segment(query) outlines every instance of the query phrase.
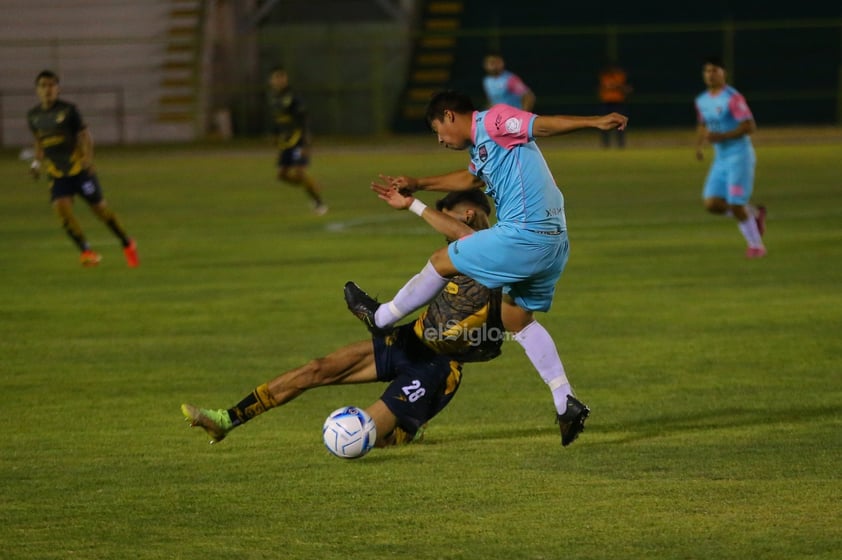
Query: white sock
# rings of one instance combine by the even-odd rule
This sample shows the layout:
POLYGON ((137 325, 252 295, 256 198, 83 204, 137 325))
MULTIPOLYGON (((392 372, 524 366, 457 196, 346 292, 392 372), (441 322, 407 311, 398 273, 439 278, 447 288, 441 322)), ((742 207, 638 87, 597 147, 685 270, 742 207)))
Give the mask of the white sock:
POLYGON ((524 348, 526 354, 541 377, 551 389, 557 412, 562 415, 567 409, 567 396, 573 394, 572 388, 569 383, 553 340, 545 328, 535 320, 525 328, 514 335, 514 339, 524 348))
POLYGON ((756 220, 753 214, 749 213, 749 217, 745 221, 739 222, 738 226, 749 247, 754 248, 760 248, 764 246, 757 226, 756 220))
POLYGON ((434 299, 445 286, 448 280, 438 274, 429 260, 424 268, 401 288, 392 300, 379 306, 375 314, 375 322, 378 327, 382 328, 392 325, 410 313, 434 299))

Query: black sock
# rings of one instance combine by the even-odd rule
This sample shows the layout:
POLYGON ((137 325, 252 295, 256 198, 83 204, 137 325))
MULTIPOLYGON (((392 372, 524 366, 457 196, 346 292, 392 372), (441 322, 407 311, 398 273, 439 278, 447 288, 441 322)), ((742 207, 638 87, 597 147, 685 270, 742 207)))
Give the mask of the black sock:
POLYGON ((267 384, 263 384, 239 402, 235 407, 231 408, 227 411, 234 427, 246 422, 270 409, 276 407, 277 403, 271 395, 267 384))
POLYGON ((66 219, 63 222, 62 226, 67 234, 77 246, 81 252, 88 251, 90 247, 85 238, 78 223, 75 219, 66 219))
POLYGON ((131 240, 128 236, 115 216, 113 216, 105 222, 109 228, 120 240, 123 247, 127 247, 131 244, 131 240))

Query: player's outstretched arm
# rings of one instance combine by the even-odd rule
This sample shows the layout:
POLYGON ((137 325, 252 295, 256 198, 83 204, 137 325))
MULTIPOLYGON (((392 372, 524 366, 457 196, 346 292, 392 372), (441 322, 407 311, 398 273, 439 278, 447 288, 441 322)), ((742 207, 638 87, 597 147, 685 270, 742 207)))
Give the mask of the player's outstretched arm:
POLYGON ((400 210, 410 209, 421 217, 437 231, 443 234, 448 239, 454 240, 459 239, 476 231, 466 224, 438 210, 431 208, 412 196, 406 195, 396 188, 373 183, 372 190, 383 200, 393 208, 400 210))
POLYGON ((625 130, 629 118, 618 113, 611 113, 603 116, 569 116, 563 115, 545 116, 541 115, 537 116, 533 124, 533 137, 545 137, 564 134, 586 128, 596 128, 600 130, 625 130))
POLYGON ((381 183, 372 183, 372 188, 375 184, 396 188, 408 195, 420 190, 448 192, 461 191, 484 187, 484 183, 466 169, 440 175, 417 178, 408 176, 396 176, 380 175, 381 183))

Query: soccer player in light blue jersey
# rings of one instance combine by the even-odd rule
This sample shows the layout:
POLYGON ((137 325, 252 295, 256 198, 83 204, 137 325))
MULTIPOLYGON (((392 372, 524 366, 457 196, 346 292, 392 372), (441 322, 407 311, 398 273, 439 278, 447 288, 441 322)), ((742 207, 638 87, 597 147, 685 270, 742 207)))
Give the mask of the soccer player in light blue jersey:
POLYGON ((482 82, 489 106, 502 103, 531 112, 536 100, 535 95, 519 76, 505 69, 505 64, 502 56, 496 53, 490 53, 484 59, 484 67, 486 75, 482 82))
POLYGON ((703 63, 702 76, 707 89, 695 98, 695 105, 698 116, 696 158, 703 161, 703 145, 706 140, 714 146, 714 157, 704 185, 703 194, 705 209, 711 213, 735 217, 738 222, 739 228, 747 243, 746 257, 750 259, 763 258, 767 253, 762 237, 765 231, 766 210, 763 206, 753 207, 748 204, 753 191, 756 157, 750 136, 756 129, 756 123, 745 99, 736 89, 726 83, 726 72, 721 61, 715 57, 709 57, 703 63))
MULTIPOLYGON (((371 184, 380 197, 390 188, 409 193, 421 190, 458 191, 484 187, 496 204, 497 222, 493 227, 467 236, 434 253, 425 267, 398 292, 393 300, 382 304, 362 297, 346 297, 349 309, 373 331, 391 325, 432 299, 448 282, 447 278, 459 273, 469 276, 488 288, 503 287, 502 319, 505 328, 524 349, 528 357, 552 392, 563 445, 571 443, 584 428, 589 409, 574 396, 552 337, 534 317, 534 311, 549 311, 553 298, 556 284, 567 261, 569 249, 563 197, 534 139, 589 128, 607 130, 626 127, 627 118, 617 113, 600 116, 541 116, 502 104, 496 105, 485 111, 476 111, 469 97, 457 92, 445 91, 434 95, 427 109, 427 120, 442 146, 455 150, 469 150, 470 167, 443 175, 418 178, 382 176, 382 182, 371 184)), ((408 208, 421 217, 429 210, 416 198, 408 208)))

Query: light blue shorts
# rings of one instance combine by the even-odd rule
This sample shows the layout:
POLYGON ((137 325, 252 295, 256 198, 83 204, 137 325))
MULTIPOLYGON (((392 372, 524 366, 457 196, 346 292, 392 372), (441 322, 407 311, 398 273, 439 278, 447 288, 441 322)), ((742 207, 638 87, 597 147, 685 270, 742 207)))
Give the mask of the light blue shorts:
POLYGON ((479 231, 450 244, 448 248, 449 257, 458 271, 474 279, 488 288, 502 287, 504 293, 510 295, 519 306, 529 311, 548 311, 552 303, 556 285, 567 262, 569 253, 568 232, 562 231, 554 235, 538 233, 507 225, 498 224, 489 229, 479 231))
POLYGON ((734 154, 718 154, 715 158, 708 173, 704 186, 703 196, 705 199, 712 198, 718 198, 726 200, 729 205, 740 206, 748 204, 753 191, 756 158, 753 150, 742 150, 734 154))

